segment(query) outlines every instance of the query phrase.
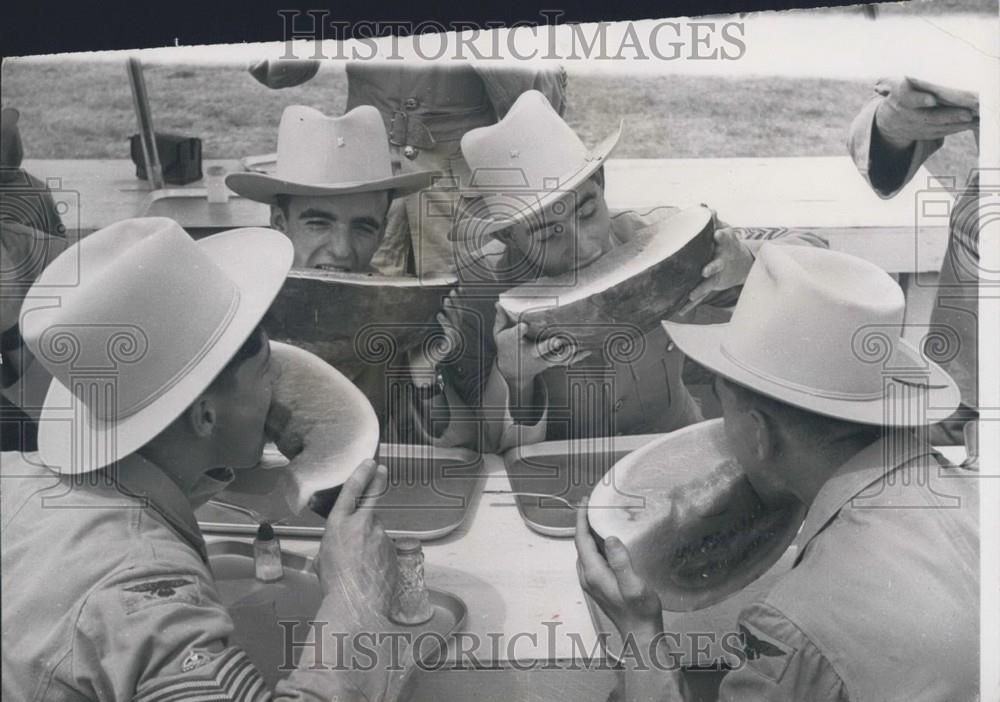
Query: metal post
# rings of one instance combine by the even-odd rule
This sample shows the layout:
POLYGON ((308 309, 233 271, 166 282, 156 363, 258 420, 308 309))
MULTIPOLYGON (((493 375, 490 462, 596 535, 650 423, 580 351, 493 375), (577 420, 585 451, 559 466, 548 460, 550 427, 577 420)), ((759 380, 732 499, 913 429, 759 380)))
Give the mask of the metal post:
POLYGON ((140 137, 147 174, 154 189, 159 190, 164 188, 165 184, 155 140, 155 135, 141 63, 136 57, 129 57, 127 61, 127 67, 139 129, 140 137))

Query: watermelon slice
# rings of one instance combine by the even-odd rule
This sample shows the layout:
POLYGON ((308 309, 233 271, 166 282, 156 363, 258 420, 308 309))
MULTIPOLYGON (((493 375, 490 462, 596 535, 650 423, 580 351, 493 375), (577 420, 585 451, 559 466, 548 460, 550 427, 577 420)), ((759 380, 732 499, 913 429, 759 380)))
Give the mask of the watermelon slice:
POLYGON ((499 303, 513 321, 527 323, 530 338, 553 334, 567 335, 582 347, 602 346, 612 335, 631 330, 647 333, 680 308, 693 288, 702 280, 701 272, 714 252, 714 219, 711 209, 699 206, 681 210, 664 222, 636 232, 632 239, 616 247, 590 265, 558 276, 541 278, 534 282, 514 287, 500 295, 499 303))
POLYGON ((374 274, 295 269, 291 271, 263 323, 270 338, 309 350, 350 377, 356 378, 367 367, 391 361, 396 353, 406 350, 440 331, 434 317, 457 279, 453 277, 386 276, 374 274))
POLYGON ((379 442, 379 426, 375 412, 365 395, 341 373, 313 354, 290 345, 271 341, 272 362, 278 365, 279 375, 274 387, 267 426, 269 436, 290 462, 282 471, 284 478, 279 482, 288 505, 295 514, 300 513, 315 493, 342 485, 362 460, 375 457, 379 442))
POLYGON ((659 593, 664 609, 679 612, 697 610, 715 604, 742 590, 771 568, 793 541, 805 515, 805 507, 797 503, 779 508, 769 507, 762 502, 728 447, 721 418, 686 427, 645 445, 616 463, 592 492, 587 515, 593 532, 601 539, 616 535, 628 548, 636 571, 659 593))

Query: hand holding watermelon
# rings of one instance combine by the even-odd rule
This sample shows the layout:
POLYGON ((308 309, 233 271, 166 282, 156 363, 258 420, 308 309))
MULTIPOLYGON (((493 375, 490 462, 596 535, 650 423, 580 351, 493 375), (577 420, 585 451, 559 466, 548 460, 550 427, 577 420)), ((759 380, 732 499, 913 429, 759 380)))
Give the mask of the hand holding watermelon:
POLYGON ((529 339, 529 326, 524 321, 511 326, 509 318, 501 305, 497 304, 493 333, 497 349, 497 367, 503 377, 511 387, 523 390, 529 389, 537 376, 551 367, 574 365, 591 355, 592 351, 581 351, 572 340, 561 336, 553 336, 537 340, 529 339))
POLYGON ((715 247, 713 257, 703 268, 701 272, 703 280, 688 295, 689 302, 680 310, 680 314, 687 314, 713 292, 729 289, 744 283, 754 262, 754 256, 738 234, 739 229, 726 227, 716 230, 714 234, 715 247))
POLYGON ((577 524, 575 538, 578 555, 577 566, 579 580, 584 591, 593 598, 618 629, 623 638, 631 636, 639 644, 649 643, 663 631, 662 608, 659 596, 634 570, 628 548, 617 537, 608 537, 604 542, 606 557, 601 554, 591 533, 587 517, 587 502, 585 498, 577 510, 577 524))
POLYGON ((344 485, 327 521, 327 525, 320 546, 316 569, 325 594, 335 593, 339 597, 358 597, 364 600, 363 604, 386 616, 399 572, 394 547, 375 515, 374 501, 387 487, 387 469, 368 458, 360 463, 344 485))
POLYGON ((400 699, 415 669, 412 646, 404 640, 388 636, 364 646, 359 642, 372 633, 402 633, 401 627, 389 618, 392 598, 400 577, 395 547, 381 526, 373 508, 374 499, 387 488, 387 469, 371 460, 363 460, 346 481, 329 516, 315 566, 325 596, 315 619, 346 635, 321 661, 315 659, 324 647, 306 647, 299 669, 314 669, 312 665, 334 666, 357 655, 373 656, 378 665, 349 667, 342 673, 366 699, 400 699), (392 660, 392 666, 383 663, 392 660))

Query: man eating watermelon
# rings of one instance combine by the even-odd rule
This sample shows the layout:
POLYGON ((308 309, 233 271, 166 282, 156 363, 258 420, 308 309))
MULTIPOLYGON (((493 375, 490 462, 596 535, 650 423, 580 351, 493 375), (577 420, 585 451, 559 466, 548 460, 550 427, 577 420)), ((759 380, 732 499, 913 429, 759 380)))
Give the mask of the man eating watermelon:
MULTIPOLYGON (((271 345, 259 324, 285 279, 294 255, 287 239, 270 229, 248 228, 223 232, 196 242, 175 222, 165 217, 124 220, 92 233, 54 259, 39 276, 22 304, 20 324, 27 346, 52 377, 39 417, 38 452, 2 454, 3 537, 2 572, 4 651, 3 699, 15 700, 166 700, 273 701, 394 699, 406 676, 378 660, 374 667, 342 666, 355 647, 351 635, 390 630, 389 603, 398 575, 394 547, 365 503, 386 488, 386 468, 364 459, 347 480, 319 547, 317 572, 323 596, 314 620, 349 636, 306 651, 298 668, 272 691, 234 636, 234 620, 223 604, 194 509, 261 458, 267 417, 279 383, 281 345, 271 345)), ((350 460, 374 451, 374 441, 350 460)))
MULTIPOLYGON (((616 354, 555 339, 532 340, 525 325, 515 324, 492 305, 497 290, 584 268, 641 231, 667 226, 677 208, 659 207, 646 211, 611 211, 606 202, 603 164, 621 138, 622 128, 589 150, 539 91, 526 91, 497 124, 469 131, 462 139, 462 151, 474 174, 465 207, 457 213, 453 235, 464 290, 449 300, 441 320, 461 339, 465 354, 453 367, 453 380, 469 404, 482 407, 489 443, 497 453, 513 446, 549 440, 669 431, 702 420, 702 412, 682 380, 684 357, 660 327, 633 341, 640 352, 616 354)), ((825 240, 812 234, 779 230, 763 232, 723 228, 715 233, 715 256, 703 269, 704 280, 691 292, 685 311, 702 302, 731 305, 765 236, 780 238, 781 243, 825 247, 825 240)))
MULTIPOLYGON (((231 173, 226 178, 227 185, 241 196, 271 205, 270 226, 284 233, 294 245, 294 267, 350 273, 375 272, 371 260, 385 238, 391 203, 395 199, 428 187, 438 172, 424 170, 394 174, 382 120, 376 108, 363 104, 338 117, 328 117, 314 108, 298 105, 285 108, 278 129, 277 161, 275 174, 249 172, 231 173)), ((471 424, 445 421, 460 400, 441 382, 410 392, 390 385, 388 363, 358 363, 364 367, 349 378, 359 386, 375 407, 385 440, 451 446, 465 445, 473 441, 471 424), (405 404, 393 400, 396 395, 418 398, 405 404)), ((403 360, 390 359, 390 363, 408 363, 408 368, 424 369, 431 363, 418 349, 402 350, 409 355, 403 360)), ((426 383, 427 373, 413 373, 413 385, 426 383)))
MULTIPOLYGON (((961 399, 955 380, 902 337, 905 296, 892 278, 872 263, 838 252, 767 244, 760 249, 729 324, 697 325, 663 322, 672 339, 687 354, 716 373, 728 445, 767 508, 806 507, 806 517, 796 538, 794 566, 738 615, 743 654, 722 681, 721 701, 978 700, 979 660, 979 568, 978 497, 974 472, 952 466, 928 444, 928 426, 949 416, 961 399)), ((580 583, 642 655, 645 665, 626 665, 623 694, 627 700, 692 700, 678 672, 655 662, 671 660, 658 593, 638 575, 624 540, 636 535, 604 533, 603 554, 594 541, 585 509, 579 509, 576 537, 580 583)), ((688 525, 660 522, 647 540, 688 525)), ((669 578, 669 553, 653 564, 669 578)), ((740 553, 731 553, 727 562, 740 569, 740 553)))

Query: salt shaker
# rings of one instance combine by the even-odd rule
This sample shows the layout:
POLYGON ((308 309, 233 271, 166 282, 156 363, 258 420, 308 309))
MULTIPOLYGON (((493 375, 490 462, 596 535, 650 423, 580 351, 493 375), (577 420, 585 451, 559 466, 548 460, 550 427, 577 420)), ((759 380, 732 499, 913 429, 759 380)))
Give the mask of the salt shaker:
POLYGON ((222 166, 215 165, 207 168, 205 180, 207 199, 210 204, 224 204, 228 202, 229 196, 229 191, 225 183, 226 169, 222 166))
POLYGON ((399 571, 399 580, 392 601, 390 618, 397 623, 407 625, 415 625, 425 623, 433 617, 434 612, 429 600, 429 594, 424 579, 423 557, 421 541, 414 538, 402 538, 395 542, 399 571))
POLYGON ((273 582, 279 580, 283 577, 283 567, 279 542, 270 523, 264 521, 259 527, 253 545, 255 576, 257 580, 264 582, 273 582))

